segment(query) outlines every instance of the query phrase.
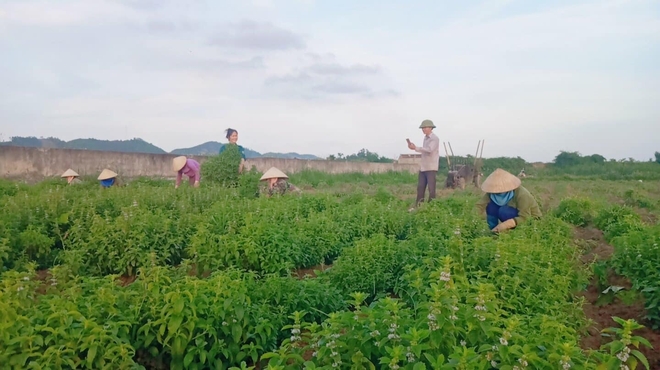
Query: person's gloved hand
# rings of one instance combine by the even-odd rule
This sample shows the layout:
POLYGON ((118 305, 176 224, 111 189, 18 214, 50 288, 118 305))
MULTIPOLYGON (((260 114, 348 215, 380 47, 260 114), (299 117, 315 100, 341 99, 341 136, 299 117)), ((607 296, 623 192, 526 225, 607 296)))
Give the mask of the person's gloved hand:
POLYGON ((491 230, 492 232, 496 233, 513 228, 517 225, 514 219, 509 219, 499 224, 491 230))

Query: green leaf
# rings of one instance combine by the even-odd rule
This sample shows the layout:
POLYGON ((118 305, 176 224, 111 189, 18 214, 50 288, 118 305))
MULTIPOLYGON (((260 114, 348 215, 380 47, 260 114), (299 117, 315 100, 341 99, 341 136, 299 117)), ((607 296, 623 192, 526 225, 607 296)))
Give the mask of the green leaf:
POLYGON ((194 359, 194 352, 195 351, 191 350, 186 355, 183 361, 183 364, 185 368, 188 368, 194 359))
POLYGON ((236 314, 238 322, 239 321, 241 321, 243 319, 244 315, 244 307, 242 306, 237 306, 235 309, 236 314))
POLYGON ((183 317, 179 315, 175 315, 177 316, 172 317, 168 324, 168 330, 170 335, 173 335, 179 328, 182 322, 183 318, 183 317))
POLYGON ((413 370, 426 370, 426 368, 425 364, 420 362, 421 363, 416 363, 413 368, 413 370))
POLYGON ((185 304, 184 299, 180 298, 174 303, 173 308, 173 313, 177 315, 181 314, 181 313, 183 310, 185 304))
POLYGON ((631 351, 632 356, 633 355, 644 365, 646 369, 650 369, 650 365, 647 359, 641 352, 637 350, 635 350, 631 351))
POLYGON ((91 366, 92 365, 97 352, 98 346, 96 345, 92 345, 89 349, 89 350, 87 354, 87 361, 89 366, 91 366))
POLYGON ((233 324, 232 327, 232 334, 234 341, 234 342, 239 343, 241 338, 242 332, 242 328, 241 326, 237 324, 233 324))

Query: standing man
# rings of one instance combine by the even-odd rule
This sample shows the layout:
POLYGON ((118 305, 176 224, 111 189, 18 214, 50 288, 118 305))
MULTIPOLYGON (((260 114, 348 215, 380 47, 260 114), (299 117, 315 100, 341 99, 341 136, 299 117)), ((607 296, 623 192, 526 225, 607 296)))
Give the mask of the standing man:
POLYGON ((427 186, 429 191, 429 201, 435 198, 436 194, 436 177, 439 165, 439 138, 431 131, 436 127, 431 120, 425 120, 421 123, 420 127, 425 135, 422 147, 418 147, 413 143, 409 141, 408 144, 409 149, 421 153, 421 158, 420 171, 418 177, 418 181, 416 205, 424 200, 425 191, 427 186))

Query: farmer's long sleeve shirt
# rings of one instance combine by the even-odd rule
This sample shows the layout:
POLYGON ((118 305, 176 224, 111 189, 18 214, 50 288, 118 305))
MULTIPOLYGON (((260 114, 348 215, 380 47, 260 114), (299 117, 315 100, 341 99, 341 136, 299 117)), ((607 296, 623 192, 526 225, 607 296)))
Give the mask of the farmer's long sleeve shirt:
POLYGON ((189 177, 189 182, 192 186, 196 182, 200 181, 200 177, 201 173, 200 169, 200 164, 196 160, 188 158, 186 164, 177 174, 176 185, 178 186, 182 180, 182 176, 185 175, 189 177))
POLYGON ((431 132, 430 135, 424 137, 423 146, 415 149, 416 151, 421 153, 421 159, 420 170, 421 172, 428 171, 438 171, 439 163, 439 138, 435 134, 431 132))

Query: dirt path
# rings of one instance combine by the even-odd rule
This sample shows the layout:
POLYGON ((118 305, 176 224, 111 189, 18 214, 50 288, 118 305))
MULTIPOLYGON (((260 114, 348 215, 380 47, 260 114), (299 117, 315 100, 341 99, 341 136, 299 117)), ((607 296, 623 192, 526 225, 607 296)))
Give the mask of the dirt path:
MULTIPOLYGON (((616 296, 610 303, 603 304, 597 301, 601 295, 598 286, 598 278, 594 277, 587 289, 578 295, 584 296, 586 301, 583 307, 586 317, 594 322, 588 329, 588 335, 581 340, 582 349, 598 349, 602 345, 608 342, 608 338, 600 336, 600 330, 617 325, 610 317, 617 316, 624 319, 634 319, 646 327, 633 333, 649 340, 653 348, 643 348, 639 350, 647 357, 651 370, 660 370, 660 332, 655 332, 648 328, 649 324, 644 318, 646 313, 643 299, 639 299, 633 302, 625 302, 616 296)), ((601 231, 593 228, 576 228, 574 235, 576 244, 585 248, 585 253, 582 258, 582 263, 588 263, 594 260, 601 261, 609 259, 614 252, 614 248, 606 242, 601 231)), ((608 271, 608 286, 623 286, 628 292, 632 286, 629 280, 617 275, 612 271, 608 271)))

